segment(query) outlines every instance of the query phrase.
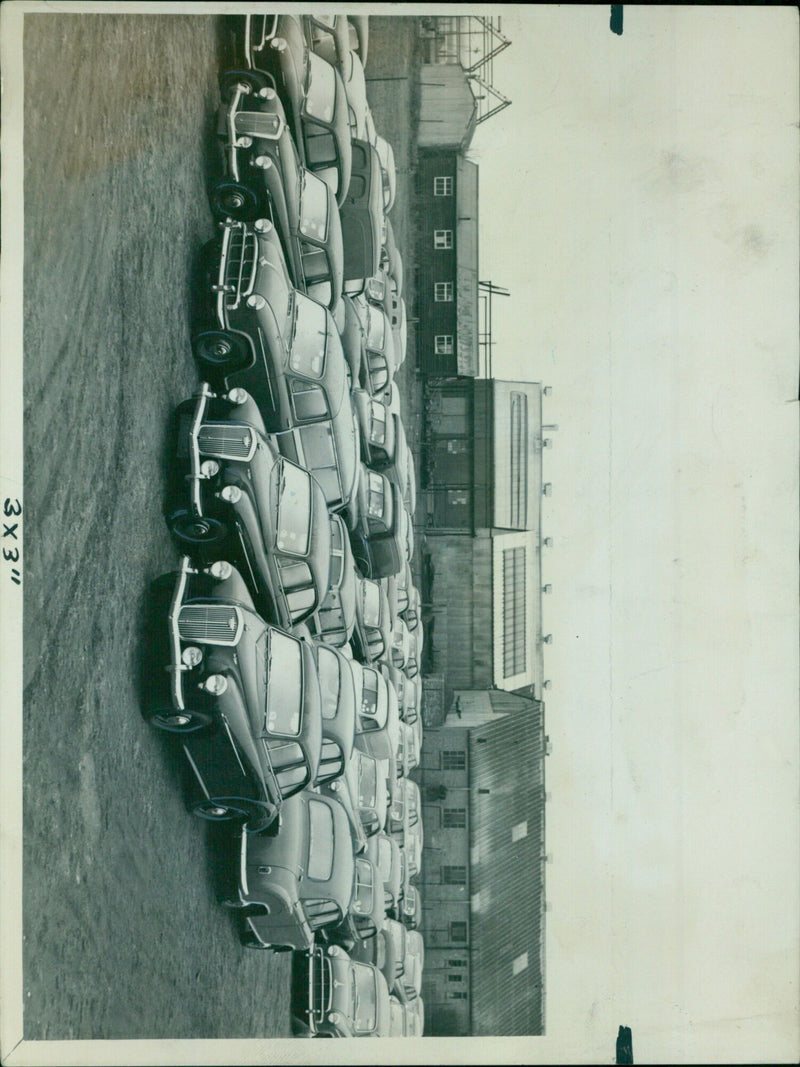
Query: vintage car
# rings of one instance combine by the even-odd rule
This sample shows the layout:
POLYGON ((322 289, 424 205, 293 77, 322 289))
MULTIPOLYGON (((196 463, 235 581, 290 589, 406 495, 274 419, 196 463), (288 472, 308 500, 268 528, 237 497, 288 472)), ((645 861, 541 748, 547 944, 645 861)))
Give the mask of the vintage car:
POLYGON ((402 887, 401 853, 400 846, 394 838, 382 831, 367 840, 366 855, 377 868, 383 882, 385 910, 389 911, 397 907, 402 887))
POLYGON ((381 253, 381 269, 394 280, 397 299, 402 296, 404 275, 403 260, 395 241, 392 224, 389 219, 385 218, 386 239, 381 253))
POLYGON ((251 834, 269 827, 277 818, 282 802, 311 782, 317 773, 322 739, 320 688, 311 645, 268 625, 258 616, 241 576, 228 562, 218 562, 200 571, 184 556, 178 573, 163 576, 153 585, 151 633, 154 642, 152 670, 148 672, 145 716, 155 726, 178 736, 195 782, 190 808, 205 819, 243 821, 251 834))
POLYGON ((278 835, 240 836, 229 891, 220 898, 220 903, 237 911, 243 921, 242 939, 245 946, 260 949, 311 949, 318 932, 341 921, 352 902, 354 862, 349 821, 344 810, 336 799, 305 790, 283 805, 278 835))
POLYGON ((393 147, 387 140, 378 134, 373 142, 379 158, 381 168, 383 196, 383 206, 384 212, 389 212, 394 204, 396 193, 396 168, 393 147))
POLYGON ((382 928, 375 937, 355 943, 352 947, 347 949, 351 959, 376 966, 383 975, 390 990, 394 987, 403 974, 403 963, 407 950, 406 940, 408 932, 403 924, 392 919, 384 917, 382 928))
POLYGON ((395 757, 398 777, 407 777, 419 764, 419 751, 417 745, 417 736, 412 726, 402 720, 399 724, 399 739, 395 757))
POLYGON ((416 631, 421 624, 422 615, 421 610, 421 596, 416 586, 412 586, 409 595, 408 604, 401 614, 408 628, 412 633, 416 631))
POLYGON ((418 930, 422 922, 422 906, 420 893, 418 888, 410 883, 407 878, 405 883, 399 911, 399 920, 410 930, 418 930))
POLYGON ((398 609, 396 610, 401 614, 405 611, 409 601, 409 596, 410 590, 413 586, 413 578, 409 562, 405 559, 403 565, 399 573, 395 577, 396 581, 398 609))
POLYGON ((406 1017, 406 1037, 422 1037, 424 1030, 424 1004, 421 996, 404 1005, 406 1017))
POLYGON ((389 1036, 393 1038, 404 1038, 408 1036, 407 1030, 406 1013, 404 1004, 395 996, 391 994, 390 999, 390 1009, 389 1036))
POLYGON ((297 975, 293 983, 297 998, 292 1018, 297 1032, 317 1037, 386 1037, 389 1032, 389 992, 385 978, 374 965, 353 961, 340 945, 316 946, 310 953, 296 961, 297 975))
POLYGON ((329 589, 320 606, 306 621, 311 635, 316 639, 337 648, 343 648, 351 640, 356 620, 356 577, 352 553, 346 528, 340 515, 331 515, 331 551, 329 589))
POLYGON ((356 621, 352 636, 352 643, 355 656, 364 663, 370 664, 378 661, 385 655, 391 635, 389 606, 386 594, 375 581, 356 577, 356 621))
POLYGON ((313 642, 316 657, 321 696, 322 734, 322 747, 315 785, 331 782, 342 776, 351 757, 354 745, 357 708, 355 687, 349 660, 336 649, 322 643, 313 642))
POLYGON ((418 677, 420 673, 422 660, 422 653, 424 637, 424 629, 421 621, 413 632, 409 632, 410 640, 410 645, 409 654, 404 667, 404 672, 409 678, 414 679, 418 677))
POLYGON ((392 664, 400 670, 406 670, 409 663, 416 654, 415 648, 412 649, 413 637, 402 617, 398 616, 395 620, 389 646, 389 657, 392 664))
POLYGON ((361 351, 361 372, 359 382, 372 396, 382 397, 392 383, 396 367, 393 347, 394 343, 389 316, 383 308, 365 299, 363 295, 352 297, 353 306, 358 316, 362 334, 361 351))
POLYGON ((369 17, 366 15, 352 15, 348 16, 350 25, 350 47, 359 53, 362 65, 366 67, 368 55, 369 27, 368 29, 369 17))
POLYGON ((417 482, 415 464, 412 456, 409 461, 407 469, 407 480, 405 488, 403 490, 403 501, 409 516, 413 518, 416 510, 417 494, 417 482))
POLYGON ((218 559, 232 562, 245 576, 260 614, 285 629, 303 620, 320 606, 330 581, 330 524, 325 498, 319 484, 304 470, 280 455, 265 432, 258 408, 242 387, 218 397, 205 382, 196 397, 178 406, 173 419, 172 466, 165 510, 166 521, 180 549, 206 564, 218 559))
POLYGON ((366 390, 355 388, 353 392, 353 405, 359 422, 362 460, 371 469, 387 475, 404 493, 408 482, 408 467, 414 464, 408 448, 403 420, 386 405, 385 401, 371 397, 366 390))
POLYGON ((344 326, 344 310, 341 300, 343 281, 343 250, 341 225, 336 198, 323 180, 302 165, 275 90, 268 87, 253 93, 246 81, 230 86, 219 112, 218 136, 223 148, 225 163, 223 178, 215 184, 210 193, 211 211, 222 221, 229 217, 245 222, 268 216, 277 227, 293 285, 330 308, 339 331, 344 326))
POLYGON ((410 876, 415 877, 421 871, 424 838, 422 819, 407 827, 403 835, 402 846, 406 859, 410 876))
MULTIPOLYGON (((341 945, 352 955, 354 949, 369 942, 373 942, 383 927, 385 919, 385 908, 382 881, 377 869, 367 856, 356 856, 353 886, 350 906, 340 923, 325 929, 323 940, 341 945)), ((353 958, 361 958, 359 954, 353 958)))
POLYGON ((268 432, 275 434, 279 451, 314 474, 322 487, 329 507, 335 511, 348 505, 355 490, 359 446, 357 425, 350 401, 348 371, 336 325, 328 309, 293 287, 276 229, 268 219, 258 219, 251 225, 226 219, 221 242, 214 242, 204 250, 205 298, 210 304, 194 329, 194 350, 200 373, 218 392, 243 387, 254 399, 268 432))
POLYGON ((340 205, 349 185, 351 157, 348 107, 344 84, 336 68, 307 47, 303 26, 297 15, 245 15, 243 38, 244 70, 227 71, 221 78, 221 90, 224 96, 232 85, 249 81, 257 91, 266 85, 276 89, 282 101, 303 164, 327 182, 340 205))
POLYGON ((367 141, 357 138, 352 141, 352 167, 349 188, 340 208, 342 236, 344 255, 344 292, 352 296, 363 293, 368 279, 376 273, 380 262, 382 206, 382 190, 380 164, 377 152, 367 141))
POLYGON ((389 810, 386 829, 402 846, 405 840, 405 835, 420 822, 421 802, 418 784, 409 778, 399 778, 397 784, 398 788, 396 798, 389 810))
POLYGON ((424 945, 422 936, 416 929, 408 929, 405 941, 405 951, 402 961, 401 973, 394 985, 393 991, 405 1004, 420 996, 422 985, 422 974, 424 963, 424 945))
POLYGON ((397 695, 392 685, 373 666, 365 666, 353 660, 350 665, 353 676, 357 707, 355 738, 356 747, 377 759, 390 760, 395 758, 399 740, 400 725, 397 695))
POLYGON ((352 804, 359 819, 366 837, 376 834, 385 828, 388 806, 387 780, 388 776, 388 761, 377 759, 355 748, 346 768, 344 776, 352 804))
POLYGON ((359 466, 357 494, 359 520, 355 526, 351 526, 350 535, 355 563, 362 574, 371 579, 375 579, 398 574, 408 556, 409 530, 411 525, 399 489, 388 480, 385 475, 371 471, 362 462, 359 466))
POLYGON ((302 16, 302 21, 308 47, 336 67, 351 50, 351 36, 352 30, 346 15, 316 13, 302 16))

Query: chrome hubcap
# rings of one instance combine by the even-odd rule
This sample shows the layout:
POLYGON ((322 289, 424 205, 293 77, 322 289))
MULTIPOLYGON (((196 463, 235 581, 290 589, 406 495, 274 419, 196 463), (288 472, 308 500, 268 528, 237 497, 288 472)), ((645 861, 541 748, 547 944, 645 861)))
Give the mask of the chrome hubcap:
POLYGON ((173 715, 159 716, 159 721, 169 726, 186 726, 191 722, 191 718, 189 715, 181 714, 175 714, 173 715))

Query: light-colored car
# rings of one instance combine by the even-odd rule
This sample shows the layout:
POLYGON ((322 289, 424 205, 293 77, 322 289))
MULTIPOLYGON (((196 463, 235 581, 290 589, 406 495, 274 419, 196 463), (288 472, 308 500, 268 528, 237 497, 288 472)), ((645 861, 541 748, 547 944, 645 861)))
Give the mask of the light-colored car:
POLYGON ((350 665, 353 676, 357 710, 355 743, 358 748, 377 759, 394 760, 399 742, 400 726, 398 701, 395 689, 375 667, 352 661, 350 665))
POLYGON ((341 1037, 383 1037, 389 1034, 390 1001, 387 983, 380 971, 373 965, 352 960, 344 949, 336 945, 317 947, 299 964, 306 967, 305 980, 300 983, 306 998, 295 1013, 295 1024, 298 1029, 316 1036, 341 1037))

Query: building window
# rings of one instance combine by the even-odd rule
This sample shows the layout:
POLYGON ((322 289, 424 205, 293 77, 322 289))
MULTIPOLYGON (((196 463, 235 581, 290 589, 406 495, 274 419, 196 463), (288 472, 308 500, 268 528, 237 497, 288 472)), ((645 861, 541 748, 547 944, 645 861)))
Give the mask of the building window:
POLYGON ((448 990, 448 994, 447 992, 448 999, 457 1000, 467 1000, 467 993, 463 991, 453 990, 448 990))
POLYGON ((527 519, 528 455, 528 438, 527 397, 525 393, 513 392, 510 398, 510 492, 511 509, 510 522, 512 527, 525 526, 527 519))
POLYGON ((441 753, 441 769, 456 771, 466 769, 466 753, 462 751, 443 750, 441 753))
POLYGON ((519 841, 527 837, 528 829, 527 821, 520 822, 512 827, 512 843, 519 841))
POLYGON ((442 813, 442 828, 466 828, 466 809, 462 808, 457 809, 445 808, 442 813))
POLYGON ((525 547, 503 551, 503 670, 505 679, 523 673, 526 669, 525 570, 525 547))
POLYGON ((453 298, 453 287, 452 282, 435 282, 434 295, 435 302, 452 302, 453 298))
POLYGON ((450 924, 450 941, 464 943, 467 941, 467 925, 466 921, 452 921, 450 924))
POLYGON ((453 335, 435 335, 435 355, 449 355, 453 354, 453 335))
POLYGON ((447 976, 448 983, 459 983, 463 982, 463 978, 464 976, 460 973, 449 973, 447 976))
POLYGON ((442 883, 446 885, 457 885, 461 886, 466 885, 466 866, 454 866, 446 865, 442 867, 442 883))
POLYGON ((448 960, 448 966, 454 968, 466 968, 467 964, 467 960, 463 959, 452 958, 448 960))
POLYGON ((440 250, 447 250, 452 249, 452 242, 453 230, 434 230, 434 248, 440 250))
POLYGON ((469 502, 469 490, 465 489, 461 490, 447 490, 447 502, 449 506, 467 506, 469 502))
POLYGON ((516 976, 523 971, 528 968, 528 953, 526 952, 512 960, 512 976, 516 976))
POLYGON ((453 188, 453 180, 452 176, 436 176, 434 179, 434 196, 452 196, 453 188))
POLYGON ((452 438, 447 440, 447 452, 453 454, 463 454, 469 451, 469 438, 452 438))

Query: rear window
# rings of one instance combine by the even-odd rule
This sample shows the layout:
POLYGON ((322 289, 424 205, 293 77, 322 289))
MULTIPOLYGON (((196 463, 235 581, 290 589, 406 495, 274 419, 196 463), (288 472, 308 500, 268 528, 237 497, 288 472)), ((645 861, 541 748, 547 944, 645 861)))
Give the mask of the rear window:
POLYGON ((328 227, 328 186, 316 175, 304 170, 301 187, 299 228, 302 235, 322 241, 326 239, 328 227))
POLYGON ((307 472, 283 459, 281 467, 278 513, 278 525, 277 546, 280 551, 300 555, 307 555, 309 546, 311 505, 311 479, 307 472))
POLYGON ((308 804, 309 830, 309 848, 307 868, 308 877, 313 880, 322 881, 328 880, 332 875, 334 842, 333 831, 333 818, 331 810, 326 804, 320 801, 309 799, 308 804))
POLYGON ((368 305, 367 312, 367 322, 366 326, 367 338, 367 346, 378 351, 383 351, 385 340, 385 330, 386 324, 384 315, 378 310, 368 305))
POLYGON ((267 674, 268 678, 265 724, 267 733, 296 736, 300 733, 302 712, 302 653, 300 643, 295 639, 276 630, 271 630, 269 640, 267 674))
POLYGON ((308 57, 309 64, 306 97, 304 107, 305 113, 313 118, 326 123, 330 123, 333 117, 336 94, 336 82, 334 70, 332 66, 313 52, 309 52, 308 57))
POLYGON ((320 646, 318 650, 318 666, 320 687, 322 699, 322 717, 326 719, 332 719, 336 717, 339 701, 340 679, 340 663, 338 657, 330 650, 320 646))

